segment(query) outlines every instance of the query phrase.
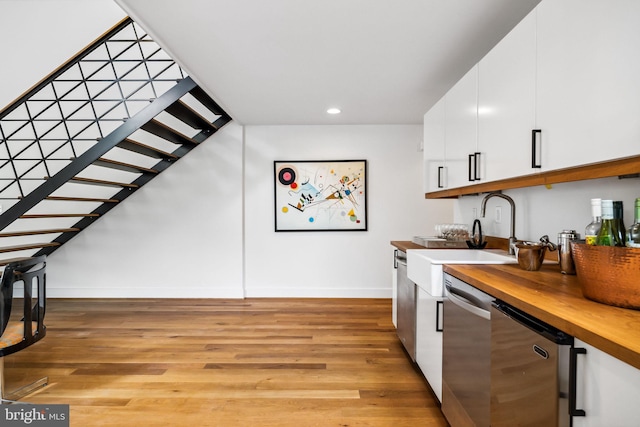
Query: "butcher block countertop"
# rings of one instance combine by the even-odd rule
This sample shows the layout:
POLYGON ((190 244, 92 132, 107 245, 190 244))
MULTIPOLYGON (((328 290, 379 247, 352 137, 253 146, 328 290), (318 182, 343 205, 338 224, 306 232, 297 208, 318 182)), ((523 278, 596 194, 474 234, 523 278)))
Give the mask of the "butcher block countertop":
POLYGON ((406 252, 407 249, 426 249, 425 247, 410 241, 391 241, 391 244, 402 251, 406 252))
POLYGON ((640 311, 615 307, 588 300, 582 294, 576 276, 562 275, 557 264, 543 264, 541 270, 534 272, 522 270, 516 265, 449 265, 444 267, 444 271, 574 336, 635 367, 640 369, 640 311))
MULTIPOLYGON (((509 265, 444 265, 444 271, 500 299, 617 358, 635 367, 640 369, 640 311, 615 307, 588 300, 583 296, 576 276, 560 274, 559 264, 546 262, 539 271, 527 271, 519 268, 517 264, 509 265)), ((424 249, 410 242, 391 241, 392 245, 400 249, 424 249)))

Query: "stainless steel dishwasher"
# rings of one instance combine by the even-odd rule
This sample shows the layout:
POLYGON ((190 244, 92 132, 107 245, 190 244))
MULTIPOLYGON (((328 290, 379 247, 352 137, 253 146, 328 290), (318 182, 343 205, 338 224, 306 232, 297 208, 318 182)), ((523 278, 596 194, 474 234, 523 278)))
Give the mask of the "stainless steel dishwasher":
POLYGON ((416 284, 409 279, 407 275, 407 266, 406 253, 402 251, 395 251, 395 262, 397 269, 397 334, 410 357, 415 363, 416 339, 416 284))
POLYGON ((492 333, 491 415, 491 427, 510 427, 514 426, 527 427, 570 427, 572 416, 585 416, 584 411, 575 408, 575 356, 581 349, 573 349, 573 337, 501 301, 496 301, 493 305, 491 315, 492 333))
POLYGON ((490 427, 491 341, 491 304, 495 298, 454 277, 445 273, 444 280, 446 295, 443 311, 443 373, 442 409, 451 427, 490 427))

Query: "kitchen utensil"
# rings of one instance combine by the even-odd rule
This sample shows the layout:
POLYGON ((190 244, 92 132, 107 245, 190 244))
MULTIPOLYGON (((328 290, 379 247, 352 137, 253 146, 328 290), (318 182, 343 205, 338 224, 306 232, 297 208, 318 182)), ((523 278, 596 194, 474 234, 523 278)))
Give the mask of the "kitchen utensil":
POLYGON ((558 259, 560 266, 561 274, 575 275, 576 271, 571 248, 571 241, 575 241, 579 239, 579 234, 574 230, 564 230, 558 234, 558 259))
POLYGON ((540 269, 547 249, 547 244, 541 242, 539 243, 527 242, 516 243, 518 265, 523 269, 529 271, 536 271, 540 269))
POLYGON ((554 251, 558 248, 556 244, 552 243, 549 239, 548 235, 545 235, 540 238, 540 242, 546 246, 549 250, 550 251, 554 251))
POLYGON ((470 249, 483 249, 487 244, 486 240, 483 243, 482 227, 480 221, 477 219, 473 222, 472 233, 470 240, 465 241, 470 249), (476 235, 476 225, 478 227, 478 231, 476 235))

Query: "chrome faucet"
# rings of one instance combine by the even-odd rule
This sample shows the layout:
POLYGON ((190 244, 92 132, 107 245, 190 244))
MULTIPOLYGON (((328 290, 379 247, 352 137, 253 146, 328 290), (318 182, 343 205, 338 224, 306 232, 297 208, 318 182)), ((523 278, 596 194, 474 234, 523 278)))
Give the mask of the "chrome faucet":
POLYGON ((511 223, 510 232, 508 253, 511 255, 515 255, 515 245, 517 240, 515 236, 515 221, 516 211, 515 204, 512 198, 506 195, 496 192, 487 194, 482 201, 481 206, 481 217, 485 218, 486 206, 487 200, 493 197, 499 197, 504 199, 508 201, 511 207, 511 223))

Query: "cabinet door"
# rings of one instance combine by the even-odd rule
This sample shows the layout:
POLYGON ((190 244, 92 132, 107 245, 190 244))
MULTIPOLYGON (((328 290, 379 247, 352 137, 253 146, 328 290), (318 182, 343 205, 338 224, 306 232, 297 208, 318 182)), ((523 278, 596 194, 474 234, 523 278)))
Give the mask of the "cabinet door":
POLYGON ((442 310, 443 298, 432 296, 422 289, 418 287, 417 311, 416 324, 417 322, 416 337, 416 362, 440 402, 442 398, 442 326, 443 322, 442 315, 442 310))
POLYGON ((445 147, 445 99, 444 97, 439 101, 424 116, 423 156, 424 162, 424 186, 425 192, 435 191, 446 188, 445 147))
POLYGON ((482 153, 484 164, 484 178, 489 181, 533 173, 538 169, 532 169, 531 152, 532 130, 535 126, 536 17, 535 10, 527 16, 479 62, 479 88, 478 127, 479 149, 482 153))
POLYGON ((445 148, 446 166, 448 170, 448 188, 454 188, 475 183, 469 179, 469 154, 473 155, 477 150, 477 75, 478 69, 476 65, 459 80, 446 95, 445 140, 446 144, 445 148))
POLYGON ((638 425, 640 418, 640 370, 621 361, 588 344, 576 339, 574 346, 578 348, 585 348, 588 352, 584 355, 578 355, 577 364, 577 408, 585 410, 585 417, 573 417, 573 427, 600 427, 604 426, 617 427, 630 427, 638 425))
POLYGON ((538 67, 537 118, 542 131, 542 149, 543 167, 553 169, 601 161, 640 153, 640 28, 640 2, 633 0, 564 0, 541 2, 537 8, 538 18, 538 67))
POLYGON ((397 328, 397 304, 398 300, 397 285, 397 271, 396 254, 398 253, 398 249, 393 248, 392 257, 393 261, 392 270, 391 269, 392 275, 392 321, 393 325, 397 328))

